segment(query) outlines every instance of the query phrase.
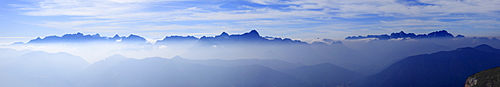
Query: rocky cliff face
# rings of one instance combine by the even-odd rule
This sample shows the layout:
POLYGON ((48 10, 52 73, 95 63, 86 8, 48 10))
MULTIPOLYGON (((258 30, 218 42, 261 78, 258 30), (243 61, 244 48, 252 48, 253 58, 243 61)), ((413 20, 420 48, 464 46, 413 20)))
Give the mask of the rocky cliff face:
POLYGON ((468 77, 465 83, 465 87, 499 87, 500 85, 500 67, 495 67, 497 68, 494 68, 482 71, 474 74, 468 77))

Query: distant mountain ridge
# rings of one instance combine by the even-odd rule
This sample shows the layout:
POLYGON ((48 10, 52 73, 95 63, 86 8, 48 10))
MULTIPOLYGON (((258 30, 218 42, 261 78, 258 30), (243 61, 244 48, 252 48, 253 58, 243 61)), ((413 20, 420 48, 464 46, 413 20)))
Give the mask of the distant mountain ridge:
POLYGON ((461 35, 457 35, 456 37, 449 33, 445 30, 440 30, 442 31, 438 31, 432 32, 428 34, 422 34, 406 33, 403 31, 398 32, 400 33, 391 33, 390 35, 384 34, 380 35, 376 35, 358 36, 349 36, 344 39, 347 39, 349 40, 356 39, 375 38, 376 38, 380 40, 399 39, 398 38, 408 39, 406 38, 417 39, 434 38, 461 38, 465 36, 461 35))
POLYGON ((287 38, 281 39, 283 38, 271 37, 263 37, 255 30, 251 30, 250 32, 242 34, 236 34, 230 35, 225 32, 223 32, 219 35, 214 37, 208 37, 204 36, 200 38, 199 42, 203 43, 214 44, 234 43, 277 43, 306 43, 299 40, 294 40, 287 38))
POLYGON ((108 37, 100 36, 100 34, 90 35, 83 35, 83 34, 79 32, 75 34, 66 34, 62 36, 47 36, 43 38, 38 37, 35 39, 33 39, 26 43, 75 43, 94 42, 94 41, 109 42, 146 42, 146 39, 140 36, 132 34, 126 37, 124 36, 119 37, 117 33, 114 37, 108 37))
MULTIPOLYGON (((252 31, 242 34, 233 34, 231 35, 225 32, 223 32, 219 35, 212 37, 208 36, 204 36, 199 38, 192 36, 166 36, 163 40, 158 40, 155 42, 160 44, 169 43, 174 43, 178 41, 195 41, 214 42, 214 43, 221 42, 248 42, 248 41, 252 42, 265 43, 271 41, 274 43, 300 43, 303 41, 297 40, 293 40, 289 38, 268 37, 270 36, 263 37, 255 30, 250 30, 252 31)), ((120 41, 121 42, 146 42, 146 39, 140 36, 132 34, 126 37, 124 36, 120 36, 116 35, 112 37, 104 37, 99 35, 98 33, 94 35, 84 35, 79 32, 75 34, 66 34, 62 36, 47 36, 43 38, 38 37, 26 43, 76 43, 97 41, 114 42, 120 41)), ((438 31, 432 32, 428 34, 422 34, 406 33, 403 31, 396 33, 378 35, 356 36, 349 36, 344 39, 349 40, 371 38, 376 38, 380 40, 398 39, 399 38, 407 39, 409 38, 414 39, 437 38, 461 38, 465 36, 461 35, 454 36, 445 30, 438 31)))
POLYGON ((165 38, 161 40, 157 40, 155 44, 163 44, 167 43, 165 44, 171 43, 186 42, 194 42, 199 40, 199 39, 193 36, 166 36, 165 38))
MULTIPOLYGON (((192 36, 167 36, 163 39, 161 40, 157 40, 156 43, 160 44, 164 44, 182 42, 194 42, 199 41, 213 43, 239 42, 266 42, 273 41, 272 43, 280 42, 283 43, 306 43, 298 40, 294 40, 287 38, 267 37, 263 37, 255 30, 250 30, 252 31, 242 34, 235 34, 229 35, 228 33, 224 32, 223 33, 217 36, 213 37, 202 36, 204 37, 199 38, 192 36)), ((128 36, 119 36, 117 33, 115 36, 111 37, 100 36, 98 33, 93 35, 85 35, 79 32, 75 34, 65 34, 61 36, 47 36, 43 38, 39 37, 35 39, 33 39, 26 43, 80 43, 100 41, 101 42, 135 42, 146 43, 146 39, 145 38, 138 35, 131 34, 128 36)))

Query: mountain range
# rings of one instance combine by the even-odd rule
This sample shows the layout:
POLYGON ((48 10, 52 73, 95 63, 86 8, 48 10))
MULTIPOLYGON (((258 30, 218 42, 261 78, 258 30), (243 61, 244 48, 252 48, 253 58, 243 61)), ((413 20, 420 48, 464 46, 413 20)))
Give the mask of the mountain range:
POLYGON ((0 86, 24 86, 77 87, 140 86, 158 87, 171 86, 207 87, 234 86, 254 87, 279 86, 313 87, 322 86, 396 87, 405 86, 462 86, 467 76, 483 70, 499 66, 499 54, 500 40, 493 38, 467 38, 455 37, 446 31, 438 31, 426 34, 426 38, 413 38, 414 34, 402 32, 389 35, 390 40, 348 39, 340 41, 328 39, 323 39, 308 43, 298 40, 266 36, 262 36, 255 30, 241 34, 230 34, 223 32, 219 35, 211 37, 206 36, 199 38, 192 36, 168 36, 153 43, 147 43, 143 37, 136 35, 107 37, 103 37, 98 34, 92 35, 85 35, 81 33, 58 36, 50 36, 34 39, 27 43, 4 46, 13 48, 17 50, 4 48, 0 50, 0 72, 0 76, 5 78, 0 79, 0 86))
POLYGON ((63 87, 71 86, 80 87, 139 86, 159 87, 172 86, 211 87, 229 86, 250 87, 286 86, 291 87, 344 86, 369 87, 390 87, 413 86, 438 87, 447 86, 462 86, 468 76, 480 71, 500 66, 500 50, 487 45, 478 45, 480 46, 460 48, 454 50, 411 56, 394 63, 380 72, 372 75, 366 75, 349 70, 330 63, 326 63, 306 65, 278 60, 252 59, 220 60, 222 59, 196 60, 187 59, 179 56, 168 59, 167 58, 155 57, 140 59, 128 58, 118 54, 108 57, 103 60, 90 64, 81 58, 67 53, 48 53, 39 51, 29 52, 17 57, 9 57, 1 58, 0 67, 2 79, 0 79, 1 86, 40 86, 63 87))
POLYGON ((460 35, 454 36, 450 33, 449 33, 445 30, 440 30, 442 31, 438 31, 432 32, 428 34, 422 34, 406 33, 403 31, 398 32, 400 33, 391 33, 390 35, 384 34, 380 35, 376 35, 358 36, 349 36, 344 39, 359 39, 372 38, 376 38, 380 40, 398 39, 399 38, 408 39, 406 38, 419 39, 437 38, 462 38, 466 36, 460 35))
MULTIPOLYGON (((433 32, 428 34, 424 34, 427 38, 413 39, 414 34, 402 32, 398 33, 392 33, 389 37, 398 38, 407 38, 403 40, 371 40, 364 42, 356 40, 348 39, 342 41, 327 39, 323 39, 319 41, 307 43, 303 41, 277 37, 261 36, 257 30, 251 30, 250 32, 239 34, 230 34, 223 32, 219 35, 211 37, 207 36, 198 38, 193 36, 166 36, 163 40, 158 40, 153 44, 147 43, 143 37, 132 34, 126 37, 117 35, 113 37, 103 37, 98 34, 92 35, 83 35, 82 33, 72 34, 66 34, 62 36, 50 36, 34 39, 25 44, 15 44, 16 46, 27 47, 33 46, 45 48, 50 51, 56 49, 77 48, 70 53, 89 59, 97 59, 94 57, 99 57, 103 58, 115 54, 121 54, 138 58, 159 56, 168 58, 179 55, 189 59, 272 59, 295 63, 301 63, 307 65, 326 63, 331 63, 350 70, 360 73, 369 74, 373 74, 380 71, 396 61, 412 55, 425 54, 446 50, 450 50, 462 47, 466 47, 475 46, 481 44, 487 44, 494 47, 500 47, 500 40, 493 38, 462 38, 456 37, 444 30, 433 32), (66 43, 55 45, 44 45, 38 43, 66 43), (104 43, 90 43, 92 42, 106 42, 104 43), (115 44, 117 43, 125 43, 123 44, 115 44)), ((65 50, 59 52, 69 52, 65 50)), ((94 62, 99 60, 91 60, 94 62)))
POLYGON ((140 42, 145 43, 146 41, 146 39, 140 36, 131 34, 128 36, 127 37, 123 36, 118 36, 117 34, 113 37, 103 37, 98 34, 98 33, 94 35, 83 35, 83 34, 79 32, 75 34, 66 34, 62 36, 47 36, 43 38, 38 37, 35 39, 33 39, 26 43, 76 43, 95 42, 136 42, 140 42))
POLYGON ((177 86, 202 87, 217 87, 224 86, 253 87, 257 86, 262 87, 283 86, 292 87, 315 86, 322 84, 328 86, 333 86, 341 84, 345 82, 354 80, 359 75, 349 70, 327 63, 315 65, 304 65, 277 60, 261 60, 253 59, 231 60, 193 60, 187 59, 177 56, 171 59, 155 57, 140 59, 128 58, 117 54, 100 61, 90 64, 85 61, 81 58, 67 53, 49 53, 37 51, 31 52, 12 58, 2 58, 0 64, 1 73, 0 86, 16 87, 23 86, 27 86, 31 87, 36 86, 65 87, 90 87, 131 86, 143 86, 154 87, 177 86))

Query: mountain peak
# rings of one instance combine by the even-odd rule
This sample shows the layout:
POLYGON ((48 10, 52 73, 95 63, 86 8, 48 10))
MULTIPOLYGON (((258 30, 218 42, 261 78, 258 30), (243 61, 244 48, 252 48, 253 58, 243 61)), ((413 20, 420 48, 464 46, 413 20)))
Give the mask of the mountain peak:
POLYGON ((225 32, 223 32, 218 36, 220 37, 224 37, 225 38, 229 37, 229 34, 225 32))
POLYGON ((77 32, 76 36, 77 35, 82 35, 82 36, 84 35, 80 32, 77 32))
POLYGON ((254 37, 252 36, 260 37, 259 33, 255 30, 251 30, 250 32, 242 34, 244 35, 242 36, 249 36, 254 37))
POLYGON ((115 34, 113 38, 119 38, 121 37, 117 34, 115 34))
POLYGON ((428 34, 428 37, 440 37, 449 38, 453 38, 454 36, 446 31, 447 30, 443 30, 434 32, 428 34))
POLYGON ((224 32, 223 33, 222 31, 221 36, 229 36, 228 33, 224 32))
POLYGON ((251 30, 250 33, 259 33, 255 30, 251 30))
POLYGON ((92 35, 92 37, 101 37, 99 33, 94 34, 96 35, 92 35))
POLYGON ((494 49, 494 48, 486 44, 483 44, 479 45, 473 48, 478 49, 486 48, 489 49, 494 49))
POLYGON ((483 44, 479 45, 473 48, 481 51, 482 51, 494 53, 500 53, 500 50, 494 48, 486 44, 483 44))
POLYGON ((122 42, 140 42, 141 43, 146 42, 146 39, 140 36, 132 34, 131 34, 127 37, 122 39, 122 42))
POLYGON ((188 60, 178 55, 175 56, 170 59, 175 60, 188 60))

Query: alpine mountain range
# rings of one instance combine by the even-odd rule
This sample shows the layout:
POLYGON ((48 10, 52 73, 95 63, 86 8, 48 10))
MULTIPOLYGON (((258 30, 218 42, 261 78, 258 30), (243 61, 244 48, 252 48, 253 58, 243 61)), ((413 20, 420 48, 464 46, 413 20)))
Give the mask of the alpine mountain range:
POLYGON ((0 58, 0 86, 5 87, 111 87, 119 86, 124 87, 224 87, 228 86, 235 87, 312 87, 337 86, 342 87, 346 86, 363 87, 398 87, 421 86, 428 87, 463 86, 468 76, 481 71, 500 66, 500 40, 495 38, 477 37, 466 37, 462 35, 454 35, 444 30, 432 32, 425 34, 418 34, 401 32, 388 34, 360 36, 348 36, 344 40, 320 39, 310 42, 285 38, 266 36, 261 36, 255 29, 249 32, 241 34, 229 34, 223 31, 220 35, 199 37, 189 36, 166 36, 163 40, 158 40, 153 43, 148 43, 144 37, 136 35, 105 37, 98 34, 86 35, 80 33, 55 36, 38 37, 25 43, 20 42, 9 45, 2 46, 0 58))

